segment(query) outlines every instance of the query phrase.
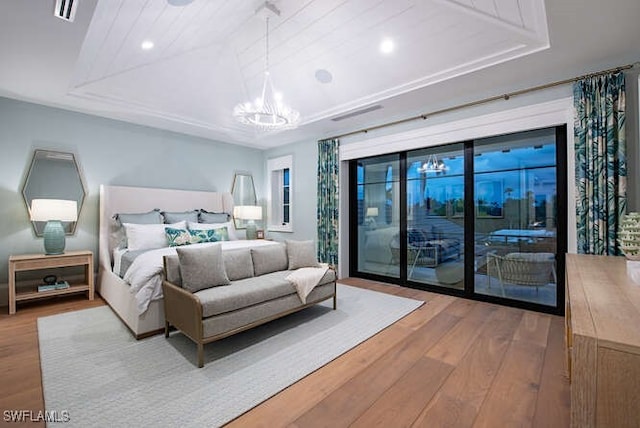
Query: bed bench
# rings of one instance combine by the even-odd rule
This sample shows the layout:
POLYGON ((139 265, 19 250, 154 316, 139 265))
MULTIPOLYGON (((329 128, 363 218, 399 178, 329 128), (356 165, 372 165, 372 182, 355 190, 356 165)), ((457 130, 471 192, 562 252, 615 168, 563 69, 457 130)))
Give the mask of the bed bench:
MULTIPOLYGON (((336 309, 336 274, 332 267, 328 269, 305 299, 301 299, 296 289, 286 278, 292 271, 288 268, 293 267, 285 244, 269 246, 221 252, 220 261, 212 261, 215 257, 202 251, 185 256, 186 252, 164 257, 165 279, 163 283, 165 323, 165 337, 169 337, 171 325, 175 327, 197 344, 198 367, 204 367, 204 345, 303 309, 333 297, 333 309, 336 309), (200 284, 204 287, 200 289, 192 273, 199 262, 200 274, 206 278, 200 284)), ((210 251, 210 247, 202 250, 210 251)))

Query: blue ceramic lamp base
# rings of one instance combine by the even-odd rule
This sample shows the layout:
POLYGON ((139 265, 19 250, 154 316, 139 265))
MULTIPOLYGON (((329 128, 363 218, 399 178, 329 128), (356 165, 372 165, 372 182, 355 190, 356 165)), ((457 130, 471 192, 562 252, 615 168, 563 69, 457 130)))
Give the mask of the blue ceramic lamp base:
POLYGON ((64 254, 65 244, 65 231, 61 221, 55 220, 51 220, 46 223, 43 233, 45 254, 48 255, 64 254))
POLYGON ((257 227, 254 221, 250 220, 247 225, 246 228, 246 239, 248 240, 252 240, 257 239, 257 227))

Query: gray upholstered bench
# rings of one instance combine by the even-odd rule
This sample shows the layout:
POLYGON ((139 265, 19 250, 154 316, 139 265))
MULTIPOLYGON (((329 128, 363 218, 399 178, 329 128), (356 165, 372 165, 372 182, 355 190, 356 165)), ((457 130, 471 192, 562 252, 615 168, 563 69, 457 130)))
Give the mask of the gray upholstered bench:
POLYGON ((233 250, 222 252, 219 247, 205 247, 178 249, 178 255, 164 256, 165 278, 163 285, 165 316, 165 336, 169 337, 170 327, 175 326, 198 345, 198 368, 204 365, 203 349, 204 345, 316 304, 333 297, 333 308, 336 309, 336 272, 330 267, 303 303, 294 286, 286 278, 291 272, 290 267, 297 268, 302 264, 312 265, 311 261, 300 263, 300 256, 305 252, 296 251, 298 243, 289 244, 290 250, 283 244, 233 250))

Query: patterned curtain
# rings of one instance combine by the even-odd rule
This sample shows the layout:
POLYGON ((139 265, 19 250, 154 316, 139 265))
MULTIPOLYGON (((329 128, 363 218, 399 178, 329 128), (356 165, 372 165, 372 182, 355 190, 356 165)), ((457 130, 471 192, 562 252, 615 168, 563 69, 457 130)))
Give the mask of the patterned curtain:
POLYGON ((317 199, 318 257, 319 261, 331 264, 337 267, 338 261, 338 232, 339 228, 338 221, 339 195, 339 141, 336 139, 318 141, 318 176, 317 199))
POLYGON ((625 108, 625 82, 623 72, 613 74, 591 77, 575 82, 573 86, 575 115, 574 129, 576 164, 576 201, 578 252, 588 254, 611 255, 621 255, 617 238, 620 221, 626 210, 626 175, 625 108))

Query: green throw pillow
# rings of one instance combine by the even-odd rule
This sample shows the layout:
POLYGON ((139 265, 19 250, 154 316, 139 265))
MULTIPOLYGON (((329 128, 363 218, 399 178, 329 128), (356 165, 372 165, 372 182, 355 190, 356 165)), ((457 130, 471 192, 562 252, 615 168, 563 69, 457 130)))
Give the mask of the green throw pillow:
POLYGON ((191 235, 188 230, 184 229, 180 229, 165 227, 165 232, 169 246, 171 247, 187 245, 193 243, 191 235))
POLYGON ((200 243, 209 242, 228 241, 229 239, 228 230, 225 226, 220 228, 207 230, 201 229, 189 229, 189 233, 191 236, 191 243, 200 243))

